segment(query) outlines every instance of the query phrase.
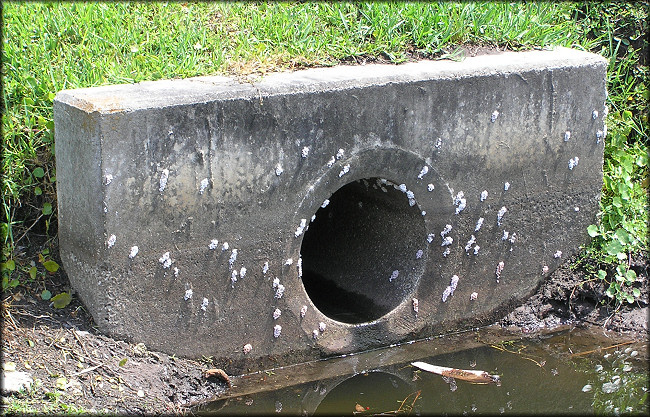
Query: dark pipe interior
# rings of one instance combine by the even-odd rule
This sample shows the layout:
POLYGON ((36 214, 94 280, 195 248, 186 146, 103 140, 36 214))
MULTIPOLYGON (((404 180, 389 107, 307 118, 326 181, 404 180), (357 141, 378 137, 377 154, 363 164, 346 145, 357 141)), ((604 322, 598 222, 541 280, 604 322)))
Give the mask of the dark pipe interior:
POLYGON ((426 233, 424 221, 417 204, 410 206, 406 194, 395 188, 389 180, 386 185, 379 178, 368 178, 350 183, 340 188, 329 198, 330 202, 325 208, 319 208, 315 218, 305 233, 301 248, 303 276, 302 280, 307 293, 313 303, 322 313, 335 320, 348 323, 362 323, 377 319, 394 309, 414 290, 424 266, 424 256, 417 260, 416 253, 420 250, 426 253, 426 233), (394 271, 399 271, 397 277, 391 280, 394 271))

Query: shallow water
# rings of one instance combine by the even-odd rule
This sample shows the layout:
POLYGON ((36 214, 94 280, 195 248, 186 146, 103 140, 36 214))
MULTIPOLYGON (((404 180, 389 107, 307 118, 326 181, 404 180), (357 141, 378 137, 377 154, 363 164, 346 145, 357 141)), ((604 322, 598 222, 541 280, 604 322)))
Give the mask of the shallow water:
POLYGON ((551 333, 524 337, 498 329, 487 328, 393 347, 237 377, 233 379, 234 387, 220 400, 196 407, 193 411, 199 414, 229 414, 349 415, 444 414, 643 414, 648 413, 648 354, 646 341, 630 343, 629 339, 604 335, 601 328, 581 329, 567 329, 551 333), (500 376, 501 384, 479 385, 418 370, 409 364, 416 360, 447 367, 481 370, 500 376))

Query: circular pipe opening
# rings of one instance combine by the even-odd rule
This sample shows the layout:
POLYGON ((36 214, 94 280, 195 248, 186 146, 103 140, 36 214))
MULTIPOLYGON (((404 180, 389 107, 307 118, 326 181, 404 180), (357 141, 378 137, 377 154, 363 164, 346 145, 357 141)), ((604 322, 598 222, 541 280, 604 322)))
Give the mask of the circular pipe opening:
POLYGON ((301 246, 302 268, 302 282, 309 297, 317 309, 332 319, 346 323, 361 323, 376 320, 399 306, 414 290, 424 268, 426 253, 426 231, 424 219, 419 208, 403 184, 399 186, 387 180, 378 178, 368 178, 352 182, 342 187, 331 196, 327 205, 318 209, 316 216, 305 233, 301 246))

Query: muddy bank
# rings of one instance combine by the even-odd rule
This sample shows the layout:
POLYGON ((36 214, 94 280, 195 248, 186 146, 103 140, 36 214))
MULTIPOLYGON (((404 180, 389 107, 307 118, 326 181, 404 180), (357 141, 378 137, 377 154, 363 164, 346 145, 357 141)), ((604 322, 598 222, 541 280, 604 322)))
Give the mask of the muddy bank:
MULTIPOLYGON (((71 410, 106 412, 122 414, 183 414, 189 412, 188 406, 204 401, 217 398, 229 388, 227 382, 214 373, 205 372, 213 368, 210 358, 190 360, 150 351, 142 344, 135 345, 107 337, 97 331, 92 320, 76 297, 65 309, 56 309, 41 298, 42 284, 35 284, 18 287, 11 294, 3 293, 3 364, 14 363, 16 372, 26 372, 32 379, 31 388, 25 392, 9 394, 3 400, 3 411, 9 412, 33 411, 61 412, 71 410)), ((581 325, 585 323, 597 325, 631 339, 647 340, 648 293, 647 282, 647 258, 640 256, 630 262, 639 277, 638 285, 642 292, 639 302, 616 309, 600 302, 607 301, 606 289, 600 282, 588 280, 583 268, 569 261, 553 274, 528 301, 498 323, 529 335, 539 330, 548 330, 563 324, 581 325)), ((54 294, 70 289, 64 272, 46 276, 45 286, 54 294)))
MULTIPOLYGON (((605 329, 628 335, 635 338, 647 339, 648 331, 648 260, 646 254, 639 254, 629 260, 630 267, 637 273, 637 280, 634 285, 641 291, 640 297, 632 304, 625 303, 618 307, 612 304, 611 300, 606 294, 607 286, 600 280, 590 279, 585 269, 587 265, 581 265, 577 257, 565 263, 540 285, 539 289, 522 305, 518 307, 498 323, 504 326, 514 326, 526 333, 545 328, 552 328, 561 324, 572 324, 579 325, 583 323, 601 326, 605 329)), ((609 276, 613 276, 615 271, 607 271, 609 276)))
POLYGON ((34 382, 26 393, 13 394, 27 403, 35 411, 65 411, 69 405, 86 412, 108 412, 122 414, 178 414, 183 413, 183 405, 217 395, 226 388, 225 382, 215 377, 205 378, 204 371, 210 368, 208 358, 202 362, 178 358, 163 353, 150 351, 142 344, 132 344, 107 337, 96 331, 90 318, 79 304, 73 302, 65 311, 54 311, 42 300, 27 295, 19 300, 4 299, 3 354, 3 363, 14 362, 17 371, 29 372, 34 382))

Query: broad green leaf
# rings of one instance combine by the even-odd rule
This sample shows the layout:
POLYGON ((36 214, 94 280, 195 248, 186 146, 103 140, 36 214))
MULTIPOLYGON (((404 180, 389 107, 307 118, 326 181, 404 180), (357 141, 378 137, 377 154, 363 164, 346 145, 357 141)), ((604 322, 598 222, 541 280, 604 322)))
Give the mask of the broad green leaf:
POLYGON ((589 235, 589 236, 594 237, 598 236, 600 234, 597 226, 592 224, 593 225, 588 226, 587 230, 589 235))
POLYGON ((43 128, 44 128, 46 124, 46 120, 42 115, 38 115, 36 118, 36 123, 38 127, 43 128))
POLYGON ((51 203, 47 202, 46 201, 43 205, 43 207, 42 211, 43 215, 50 215, 52 212, 52 207, 51 203))
POLYGON ((626 245, 630 243, 630 237, 627 231, 621 228, 620 228, 616 230, 615 234, 618 240, 624 245, 626 245))
POLYGON ((606 250, 609 255, 616 255, 622 251, 623 249, 621 243, 616 240, 611 240, 607 245, 606 250))
POLYGON ((13 271, 15 270, 15 261, 12 259, 10 259, 5 262, 1 264, 1 268, 4 272, 4 270, 13 271))
POLYGON ((35 88, 38 84, 38 82, 35 77, 29 76, 23 80, 26 84, 28 84, 31 88, 35 88))
POLYGON ((637 288, 633 288, 632 290, 633 294, 635 297, 639 297, 640 295, 640 290, 637 288))
POLYGON ((633 283, 637 278, 636 272, 635 271, 630 269, 630 270, 627 271, 625 275, 626 281, 629 283, 633 283))
POLYGON ((620 197, 616 196, 617 197, 613 197, 612 202, 612 203, 614 206, 619 208, 623 206, 623 205, 622 201, 620 197))
POLYGON ((48 260, 43 263, 43 265, 47 271, 52 272, 52 273, 56 272, 59 268, 60 267, 58 263, 52 260, 48 260))
POLYGON ((41 298, 46 301, 50 299, 51 297, 51 293, 50 291, 46 289, 47 290, 43 290, 41 294, 41 298))
POLYGON ((68 305, 70 304, 71 300, 72 299, 70 294, 66 292, 62 292, 64 293, 57 294, 56 296, 52 297, 53 306, 58 309, 60 309, 64 308, 68 305))
POLYGON ((45 177, 44 176, 45 174, 43 168, 39 167, 38 167, 34 169, 33 173, 34 177, 39 178, 45 177))
POLYGON ((37 270, 36 266, 32 266, 29 271, 30 278, 33 280, 36 279, 37 274, 37 270))
POLYGON ((35 187, 34 192, 35 195, 38 196, 42 195, 42 190, 39 186, 35 187))
POLYGON ((598 274, 599 279, 603 280, 605 279, 607 275, 606 271, 602 270, 600 270, 599 269, 598 274))
MULTIPOLYGON (((633 172, 634 168, 634 162, 631 157, 626 157, 621 160, 621 165, 625 170, 626 172, 631 173, 633 172)), ((619 187, 620 189, 620 184, 619 187)))
POLYGON ((608 176, 604 176, 603 181, 605 190, 611 190, 612 188, 612 181, 610 177, 608 176))
POLYGON ((634 297, 630 294, 626 294, 625 296, 628 303, 630 303, 630 304, 634 302, 634 297))
POLYGON ((618 188, 618 190, 620 194, 621 199, 625 200, 629 200, 629 195, 630 187, 631 186, 626 183, 619 183, 618 188))

